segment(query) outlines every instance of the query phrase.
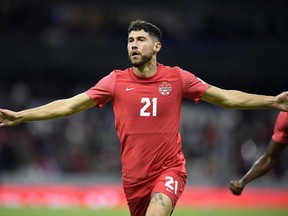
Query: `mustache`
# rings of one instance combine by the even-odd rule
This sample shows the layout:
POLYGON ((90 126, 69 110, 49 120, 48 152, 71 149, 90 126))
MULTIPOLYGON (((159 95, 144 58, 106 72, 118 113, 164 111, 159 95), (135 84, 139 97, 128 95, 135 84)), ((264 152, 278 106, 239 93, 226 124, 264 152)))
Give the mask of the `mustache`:
POLYGON ((129 56, 142 55, 139 51, 135 50, 132 50, 129 55, 129 56))

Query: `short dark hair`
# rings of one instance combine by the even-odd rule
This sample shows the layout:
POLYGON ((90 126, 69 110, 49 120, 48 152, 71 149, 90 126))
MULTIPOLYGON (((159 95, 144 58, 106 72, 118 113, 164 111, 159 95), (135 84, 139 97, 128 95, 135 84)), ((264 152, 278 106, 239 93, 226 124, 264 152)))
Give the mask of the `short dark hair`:
POLYGON ((156 26, 153 24, 146 21, 140 20, 136 20, 131 22, 128 28, 128 34, 132 31, 139 31, 143 30, 148 33, 150 33, 148 34, 155 37, 159 40, 157 41, 161 41, 162 33, 160 29, 156 26))

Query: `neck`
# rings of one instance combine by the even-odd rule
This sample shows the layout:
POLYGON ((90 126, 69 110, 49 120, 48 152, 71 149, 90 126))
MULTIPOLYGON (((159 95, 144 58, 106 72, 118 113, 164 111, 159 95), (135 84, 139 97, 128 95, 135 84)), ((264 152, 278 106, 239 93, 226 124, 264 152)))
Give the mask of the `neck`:
POLYGON ((157 73, 157 62, 155 61, 149 61, 151 62, 147 62, 145 65, 138 67, 133 67, 133 72, 138 76, 143 78, 147 78, 151 77, 157 73))

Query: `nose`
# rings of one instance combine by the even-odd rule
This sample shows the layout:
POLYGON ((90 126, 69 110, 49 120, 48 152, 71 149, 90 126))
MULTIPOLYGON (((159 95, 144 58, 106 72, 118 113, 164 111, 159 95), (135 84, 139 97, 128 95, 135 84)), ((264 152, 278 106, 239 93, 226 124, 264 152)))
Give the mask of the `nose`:
POLYGON ((137 50, 138 49, 138 45, 137 41, 130 41, 128 44, 128 50, 132 50, 130 51, 137 50))
POLYGON ((138 46, 137 42, 132 42, 131 47, 133 49, 137 49, 138 47, 138 46))
POLYGON ((132 49, 134 49, 138 47, 138 43, 137 40, 134 40, 130 42, 130 45, 132 49))

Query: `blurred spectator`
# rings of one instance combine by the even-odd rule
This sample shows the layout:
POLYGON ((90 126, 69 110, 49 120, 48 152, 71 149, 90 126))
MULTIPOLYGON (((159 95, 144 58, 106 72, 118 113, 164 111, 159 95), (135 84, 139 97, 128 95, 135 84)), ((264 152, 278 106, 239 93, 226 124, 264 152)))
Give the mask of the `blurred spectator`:
MULTIPOLYGON (((288 5, 285 1, 263 2, 255 1, 232 3, 228 1, 178 1, 174 4, 150 1, 154 4, 141 5, 124 2, 107 5, 106 1, 50 1, 44 2, 30 0, 20 1, 2 0, 0 4, 0 106, 19 110, 52 101, 56 97, 67 97, 91 86, 101 77, 110 72, 110 68, 122 68, 125 61, 125 44, 121 42, 125 35, 127 23, 134 19, 146 19, 160 26, 164 33, 163 44, 168 54, 160 57, 163 62, 168 61, 183 65, 200 71, 207 82, 224 85, 224 88, 238 88, 237 84, 241 81, 247 90, 257 88, 277 94, 278 89, 287 88, 288 5), (281 77, 271 90, 266 88, 265 82, 270 84, 277 72, 281 77)), ((28 176, 58 176, 64 173, 84 173, 98 171, 121 172, 120 159, 114 156, 120 154, 118 141, 115 130, 113 113, 111 109, 102 110, 90 110, 67 119, 61 119, 43 123, 39 122, 27 123, 12 129, 6 128, 0 130, 0 174, 26 172, 28 176)), ((220 175, 242 175, 256 157, 261 154, 269 140, 275 115, 274 111, 241 111, 221 112, 221 109, 200 104, 184 103, 183 108, 181 130, 188 171, 192 176, 191 183, 204 183, 202 176, 213 183, 223 181, 220 175), (231 167, 222 168, 223 160, 228 161, 231 167), (193 112, 187 111, 194 108, 193 112)), ((280 163, 275 168, 272 179, 280 179, 283 183, 288 177, 287 168, 280 163)))

